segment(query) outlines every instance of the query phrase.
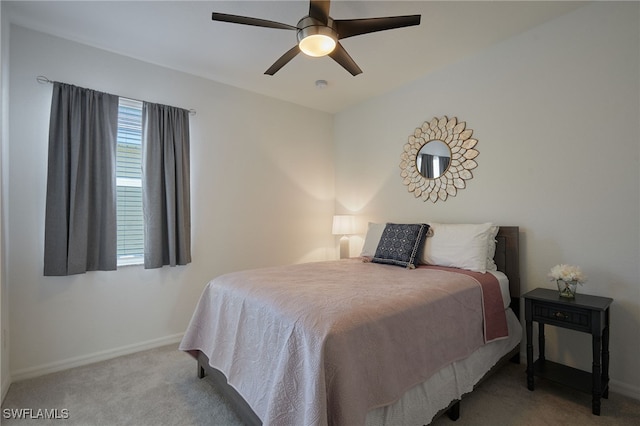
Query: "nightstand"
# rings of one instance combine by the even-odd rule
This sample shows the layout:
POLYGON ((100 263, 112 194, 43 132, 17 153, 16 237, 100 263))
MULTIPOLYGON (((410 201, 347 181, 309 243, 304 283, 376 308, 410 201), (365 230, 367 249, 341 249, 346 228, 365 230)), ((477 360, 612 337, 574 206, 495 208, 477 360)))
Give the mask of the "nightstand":
POLYGON ((534 391, 534 375, 564 384, 579 390, 592 393, 592 413, 600 416, 600 398, 608 398, 609 340, 609 308, 614 299, 588 295, 576 294, 575 299, 568 299, 560 297, 557 290, 538 288, 524 295, 527 344, 527 386, 529 390, 534 391), (545 341, 544 328, 546 324, 592 334, 592 352, 593 360, 591 373, 556 363, 545 359, 545 341), (538 322, 539 358, 534 363, 533 356, 533 321, 538 322))

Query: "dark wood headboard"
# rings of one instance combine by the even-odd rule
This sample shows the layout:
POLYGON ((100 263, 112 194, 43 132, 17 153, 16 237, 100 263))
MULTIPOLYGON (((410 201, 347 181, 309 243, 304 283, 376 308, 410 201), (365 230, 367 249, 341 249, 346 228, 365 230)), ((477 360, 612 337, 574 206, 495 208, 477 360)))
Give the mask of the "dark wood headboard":
POLYGON ((519 318, 519 298, 521 294, 520 286, 519 239, 519 227, 515 226, 501 226, 496 237, 496 250, 494 258, 496 264, 499 271, 505 273, 509 280, 510 292, 512 300, 511 307, 519 318))

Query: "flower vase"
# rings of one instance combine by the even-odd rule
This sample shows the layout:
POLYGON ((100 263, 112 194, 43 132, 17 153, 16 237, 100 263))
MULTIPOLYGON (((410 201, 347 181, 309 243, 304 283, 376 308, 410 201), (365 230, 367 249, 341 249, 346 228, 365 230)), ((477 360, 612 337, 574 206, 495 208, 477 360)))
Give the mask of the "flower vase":
POLYGON ((560 279, 556 280, 556 281, 560 297, 567 298, 575 298, 578 282, 576 281, 567 281, 560 279))

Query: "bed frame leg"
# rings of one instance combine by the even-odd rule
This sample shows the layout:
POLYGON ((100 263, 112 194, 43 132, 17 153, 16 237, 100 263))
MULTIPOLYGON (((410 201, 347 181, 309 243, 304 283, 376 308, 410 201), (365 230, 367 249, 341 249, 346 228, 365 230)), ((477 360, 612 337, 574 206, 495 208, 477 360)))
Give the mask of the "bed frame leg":
POLYGON ((197 365, 198 370, 197 373, 197 377, 200 379, 204 378, 206 376, 206 372, 203 366, 202 366, 199 361, 197 365))
POLYGON ((447 414, 449 418, 453 421, 457 421, 459 419, 460 415, 460 400, 458 400, 447 410, 447 414))

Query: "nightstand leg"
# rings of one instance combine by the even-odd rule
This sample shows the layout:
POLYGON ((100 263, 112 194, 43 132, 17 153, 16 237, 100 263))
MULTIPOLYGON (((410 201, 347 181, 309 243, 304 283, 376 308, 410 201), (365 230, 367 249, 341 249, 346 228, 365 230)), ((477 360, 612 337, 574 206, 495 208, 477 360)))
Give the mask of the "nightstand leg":
POLYGON ((609 308, 605 312, 605 325, 603 333, 602 344, 602 385, 604 389, 602 395, 603 398, 608 399, 609 383, 609 320, 609 308))
POLYGON ((545 357, 545 336, 544 323, 540 322, 539 325, 539 331, 538 335, 539 345, 539 358, 538 358, 540 363, 544 363, 546 358, 545 357))
POLYGON ((526 371, 527 377, 527 386, 528 390, 533 391, 534 389, 534 372, 533 349, 533 339, 532 332, 533 326, 532 322, 531 305, 531 301, 527 299, 525 301, 525 323, 527 343, 526 345, 527 367, 526 371))
POLYGON ((527 332, 527 389, 534 390, 533 371, 533 336, 530 335, 533 331, 533 326, 531 321, 527 321, 527 326, 526 324, 527 332))
POLYGON ((593 334, 592 344, 593 344, 592 382, 592 413, 595 415, 600 415, 601 407, 600 399, 602 394, 601 385, 601 376, 602 338, 600 332, 593 334))

